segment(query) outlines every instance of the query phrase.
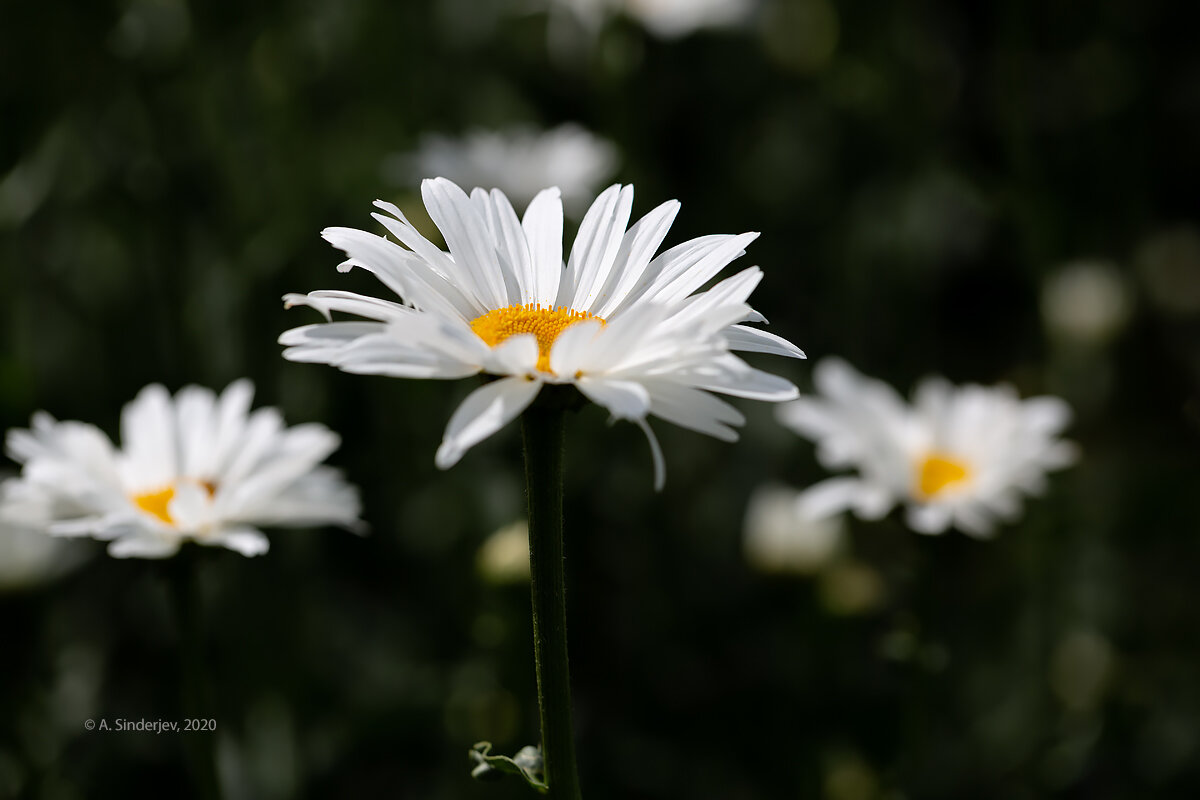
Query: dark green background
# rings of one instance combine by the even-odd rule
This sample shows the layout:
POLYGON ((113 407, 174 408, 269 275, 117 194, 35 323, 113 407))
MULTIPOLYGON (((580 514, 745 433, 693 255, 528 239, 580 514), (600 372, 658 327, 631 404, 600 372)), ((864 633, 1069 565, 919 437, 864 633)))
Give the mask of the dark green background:
MULTIPOLYGON (((813 358, 834 352, 905 390, 928 372, 1066 397, 1084 457, 993 542, 909 534, 896 519, 852 526, 852 556, 883 588, 878 602, 849 614, 824 601, 820 579, 759 575, 742 559, 741 520, 750 491, 770 479, 801 487, 822 477, 808 445, 775 425, 769 406, 740 402, 750 421, 735 446, 656 423, 669 463, 666 491, 655 495, 643 436, 591 406, 569 421, 567 482, 569 614, 582 776, 589 798, 1182 798, 1200 795, 1200 633, 1195 585, 1200 553, 1200 314, 1146 283, 1148 242, 1196 240, 1200 169, 1200 52, 1186 2, 995 3, 768 0, 744 28, 658 41, 625 17, 552 52, 544 15, 458 0, 434 6, 376 0, 269 0, 253 3, 134 0, 128 3, 6 3, 0 13, 0 425, 24 426, 35 409, 95 423, 114 436, 120 408, 146 383, 223 385, 244 374, 293 422, 323 420, 345 438, 332 460, 362 487, 370 538, 334 531, 276 532, 265 558, 199 552, 219 750, 231 798, 515 798, 529 795, 513 781, 482 786, 468 778, 467 747, 485 737, 509 754, 537 737, 526 589, 483 582, 474 565, 479 543, 522 511, 518 436, 509 428, 443 474, 432 463, 446 419, 474 382, 398 381, 284 362, 274 338, 316 314, 281 308, 282 293, 327 288, 379 292, 367 274, 337 275, 339 256, 317 236, 329 224, 371 228, 370 202, 379 196, 412 205, 416 190, 387 184, 380 165, 431 131, 575 120, 617 143, 639 214, 672 197, 684 205, 667 245, 705 233, 762 231, 741 264, 765 269, 754 304, 813 358), (1038 310, 1042 280, 1080 257, 1119 264, 1135 305, 1127 328, 1102 348, 1054 344, 1038 310), (1102 679, 1082 706, 1062 700, 1075 677, 1069 643, 1082 637, 1108 655, 1102 679)), ((178 718, 178 632, 167 601, 168 564, 110 559, 99 554, 58 583, 0 596, 0 793, 39 798, 189 796, 179 736, 83 733, 83 717, 178 718)), ((1181 298, 1200 281, 1200 256, 1181 245, 1171 268, 1181 298)), ((809 387, 810 362, 755 361, 809 387)))

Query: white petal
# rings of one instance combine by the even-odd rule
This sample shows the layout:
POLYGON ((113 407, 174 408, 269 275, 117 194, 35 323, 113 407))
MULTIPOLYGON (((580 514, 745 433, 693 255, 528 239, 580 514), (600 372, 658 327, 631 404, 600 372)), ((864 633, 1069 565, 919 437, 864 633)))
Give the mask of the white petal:
POLYGON ((266 553, 269 548, 269 541, 263 533, 254 528, 242 527, 240 528, 227 528, 209 536, 197 538, 197 542, 204 545, 224 547, 235 551, 246 557, 253 557, 266 553))
POLYGON ((906 511, 906 521, 909 528, 918 533, 933 534, 940 534, 950 527, 952 520, 952 513, 949 507, 943 504, 932 504, 926 505, 910 504, 906 511))
POLYGON ((179 434, 182 473, 189 476, 204 476, 212 474, 216 467, 216 454, 214 435, 216 428, 216 396, 210 389, 191 385, 180 390, 175 399, 176 424, 179 434))
POLYGON ((167 506, 167 512, 179 531, 192 533, 210 526, 213 522, 212 506, 207 490, 192 482, 180 482, 175 485, 174 495, 167 506))
POLYGON ((640 352, 645 352, 644 344, 654 330, 666 318, 667 308, 648 304, 634 308, 601 328, 597 322, 577 323, 562 333, 556 341, 551 354, 552 369, 559 375, 572 375, 580 371, 586 374, 619 370, 626 361, 640 352), (559 362, 555 362, 562 340, 571 334, 570 344, 562 344, 563 352, 559 362), (575 349, 574 353, 568 356, 568 348, 575 349), (582 346, 585 338, 589 340, 586 347, 582 346), (560 363, 563 369, 553 365, 560 363), (594 326, 587 329, 584 325, 594 326), (593 331, 590 335, 585 332, 593 331))
POLYGON ((651 449, 652 459, 654 470, 654 485, 655 491, 661 491, 665 484, 665 461, 661 447, 654 433, 645 419, 635 419, 634 421, 645 434, 651 449))
POLYGON ((219 469, 232 458, 233 450, 240 446, 254 392, 254 387, 251 381, 243 378, 233 382, 223 391, 217 402, 217 422, 214 434, 216 458, 219 469))
POLYGON ((994 521, 984 508, 972 503, 966 503, 954 508, 954 523, 961 531, 975 538, 988 539, 993 537, 995 530, 994 521))
POLYGON ((320 290, 304 294, 289 293, 283 296, 285 308, 291 308, 298 305, 304 305, 315 309, 325 316, 326 320, 331 320, 331 311, 337 311, 354 314, 373 320, 385 321, 414 312, 412 308, 398 303, 382 299, 339 290, 320 290))
POLYGON ((575 380, 575 385, 589 399, 607 409, 616 418, 631 420, 642 420, 650 410, 651 399, 648 391, 639 383, 633 381, 586 377, 575 380))
POLYGON ((247 419, 243 434, 236 447, 226 454, 227 461, 220 466, 219 482, 223 485, 232 485, 250 475, 259 465, 262 458, 276 443, 277 439, 284 427, 283 419, 279 411, 273 407, 264 407, 255 410, 247 419))
POLYGON ((531 301, 548 308, 553 305, 558 293, 563 271, 562 248, 563 226, 563 210, 559 189, 553 188, 540 191, 528 206, 522 221, 522 226, 529 244, 534 276, 534 282, 531 289, 531 301))
POLYGON ((180 539, 147 535, 124 537, 113 542, 108 547, 108 555, 117 558, 148 558, 155 559, 166 558, 174 555, 178 552, 180 545, 180 539))
POLYGON ((736 357, 730 355, 711 360, 704 370, 698 370, 690 382, 695 387, 739 397, 775 402, 791 401, 797 398, 800 392, 790 381, 750 366, 736 357))
POLYGON ((705 237, 705 245, 694 250, 681 251, 681 256, 666 263, 661 269, 661 273, 647 290, 642 299, 663 302, 676 302, 689 295, 713 277, 732 261, 744 254, 744 248, 758 236, 758 232, 749 232, 739 235, 716 237, 720 240, 710 245, 705 237))
POLYGON ((495 248, 499 256, 506 287, 508 306, 535 302, 533 288, 535 278, 526 235, 512 206, 505 195, 497 188, 488 193, 476 188, 472 193, 472 199, 480 208, 496 244, 495 248))
POLYGON ((641 219, 626 232, 615 262, 616 267, 596 300, 599 307, 595 314, 606 319, 619 307, 642 276, 670 228, 680 208, 678 201, 672 200, 660 205, 641 219))
POLYGON ((556 303, 580 311, 591 311, 607 281, 623 240, 633 203, 633 187, 614 185, 600 195, 584 217, 572 248, 566 270, 566 282, 560 289, 556 303))
POLYGON ((1040 433, 1047 435, 1054 435, 1060 432, 1070 424, 1073 415, 1070 406, 1060 398, 1047 396, 1028 398, 1022 404, 1026 424, 1040 433))
POLYGON ((507 294, 498 261, 494 243, 486 224, 461 188, 443 177, 422 181, 422 194, 428 213, 443 235, 455 263, 469 279, 473 285, 475 296, 488 308, 501 308, 508 305, 507 294))
MULTIPOLYGON (((417 307, 451 316, 458 316, 469 319, 477 315, 480 307, 474 297, 463 291, 463 285, 452 283, 425 258, 419 256, 380 236, 356 229, 332 227, 322 231, 322 237, 351 257, 348 265, 361 267, 373 273, 392 291, 417 307)), ((380 215, 372 215, 380 221, 396 222, 380 215)), ((438 249, 432 249, 449 261, 438 249)))
POLYGON ((723 334, 730 349, 735 351, 758 352, 797 358, 806 358, 804 352, 789 341, 770 332, 738 324, 724 329, 723 334))
POLYGON ((677 425, 701 432, 724 441, 736 441, 739 434, 728 425, 744 425, 745 418, 737 409, 708 393, 691 387, 660 380, 648 380, 643 382, 651 397, 651 413, 677 425))
POLYGON ((801 492, 797 500, 797 511, 810 519, 823 519, 851 510, 864 519, 873 520, 883 518, 894 504, 894 498, 884 489, 853 477, 834 477, 818 483, 801 492))
POLYGON ((472 392, 455 411, 447 426, 443 441, 436 454, 435 463, 440 469, 446 469, 455 464, 468 449, 494 433, 517 416, 533 401, 542 385, 540 381, 524 377, 509 377, 488 383, 472 392))
POLYGON ((136 488, 157 488, 170 484, 178 473, 176 430, 171 399, 163 385, 153 384, 141 390, 134 400, 124 407, 121 417, 121 434, 125 457, 123 466, 128 484, 136 488))
POLYGON ((493 374, 521 376, 536 376, 539 351, 536 337, 532 334, 520 334, 512 336, 490 349, 489 356, 485 363, 485 370, 493 374))
POLYGON ((593 320, 572 324, 556 338, 551 348, 550 357, 550 365, 552 372, 559 376, 569 378, 584 369, 584 365, 590 362, 597 345, 595 341, 601 330, 601 322, 593 320))

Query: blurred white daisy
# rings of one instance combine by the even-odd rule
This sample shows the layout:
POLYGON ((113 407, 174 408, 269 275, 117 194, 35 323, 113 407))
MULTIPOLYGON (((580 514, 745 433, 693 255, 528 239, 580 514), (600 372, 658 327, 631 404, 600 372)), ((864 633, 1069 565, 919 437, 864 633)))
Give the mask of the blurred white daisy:
POLYGON ((347 312, 371 320, 329 322, 292 329, 280 337, 287 359, 330 364, 349 372, 419 378, 459 378, 483 372, 501 377, 474 390, 452 415, 436 457, 437 466, 448 469, 470 448, 522 413, 545 384, 573 384, 589 399, 643 428, 652 445, 657 487, 663 479, 662 455, 645 419, 650 415, 732 442, 744 416, 709 391, 776 402, 799 395, 790 382, 749 366, 732 352, 745 349, 803 358, 801 350, 779 337, 740 323, 763 320, 746 302, 763 273, 750 267, 702 292, 697 291, 744 251, 757 233, 703 236, 654 256, 680 207, 674 200, 662 204, 626 230, 632 208, 633 187, 611 186, 596 199, 584 218, 564 269, 562 257, 563 214, 558 189, 541 191, 520 220, 502 192, 475 189, 469 197, 453 182, 439 178, 421 184, 425 205, 449 246, 448 254, 427 241, 392 204, 376 201, 387 214, 373 215, 401 244, 357 229, 329 228, 322 235, 350 257, 338 269, 366 268, 404 300, 400 303, 336 290, 286 295, 286 305, 309 305, 329 317, 332 311, 347 312))
POLYGON ((34 414, 31 430, 17 429, 7 433, 7 455, 24 466, 20 476, 0 484, 0 515, 13 522, 64 536, 88 536, 109 541, 110 556, 159 558, 174 555, 184 540, 229 548, 248 556, 265 553, 269 543, 257 526, 303 526, 333 524, 355 529, 360 508, 357 492, 334 468, 319 465, 339 444, 338 435, 315 422, 286 428, 278 410, 268 407, 249 412, 254 386, 246 379, 233 382, 219 397, 209 389, 189 385, 172 398, 161 385, 148 385, 123 410, 121 421, 122 447, 118 450, 97 427, 82 422, 58 421, 43 411, 34 414))
POLYGON ((47 536, 41 531, 23 526, 19 526, 0 520, 0 591, 25 589, 46 583, 70 571, 81 564, 89 554, 60 540, 47 536))
POLYGON ((551 12, 563 11, 572 15, 581 26, 593 33, 600 28, 607 17, 619 14, 625 14, 640 24, 653 35, 666 39, 680 38, 703 28, 732 26, 740 23, 750 16, 756 5, 755 0, 551 0, 551 12))
POLYGON ((1079 344, 1100 346, 1111 341, 1128 322, 1133 306, 1130 292, 1117 266, 1109 262, 1082 260, 1063 265, 1043 282, 1041 297, 1042 314, 1049 331, 1059 339, 1079 344))
POLYGON ((842 548, 845 537, 845 525, 841 514, 818 517, 807 516, 801 503, 802 493, 790 488, 776 485, 767 485, 756 490, 749 500, 743 530, 743 552, 750 565, 764 572, 809 574, 817 572, 830 563, 842 548))
POLYGON ((385 178, 407 186, 427 175, 441 175, 463 186, 497 186, 518 206, 527 205, 545 186, 558 186, 568 214, 577 215, 605 179, 612 175, 617 165, 617 149, 612 143, 572 122, 547 130, 539 130, 529 126, 519 126, 501 130, 474 130, 458 138, 432 133, 423 134, 415 153, 390 156, 384 163, 385 178))
POLYGON ((1011 520, 1021 512, 1022 495, 1042 492, 1047 471, 1068 466, 1076 459, 1076 446, 1057 437, 1070 421, 1070 409, 1060 398, 1042 397, 1021 400, 1010 387, 953 386, 941 378, 928 378, 918 385, 910 407, 888 384, 863 376, 839 359, 823 359, 813 373, 818 396, 807 396, 779 408, 778 419, 785 425, 816 442, 818 460, 828 469, 857 468, 859 476, 831 478, 805 490, 801 503, 807 515, 824 516, 850 509, 865 519, 880 519, 897 503, 907 504, 906 523, 915 531, 938 534, 952 525, 980 538, 991 534, 995 518, 1011 520))

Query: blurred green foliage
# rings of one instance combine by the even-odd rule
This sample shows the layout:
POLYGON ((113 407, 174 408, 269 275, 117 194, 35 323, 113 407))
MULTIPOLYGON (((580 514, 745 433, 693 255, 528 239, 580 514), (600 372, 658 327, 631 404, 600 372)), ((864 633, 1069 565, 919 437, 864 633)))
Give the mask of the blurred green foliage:
MULTIPOLYGON (((377 292, 369 275, 334 273, 340 257, 317 236, 329 224, 372 228, 369 203, 382 195, 412 208, 417 187, 396 191, 381 179, 381 165, 429 131, 575 120, 617 143, 641 213, 670 197, 684 202, 668 245, 708 232, 763 231, 744 260, 766 270, 755 305, 813 357, 834 352, 905 389, 925 373, 1063 395, 1075 408, 1083 461, 992 543, 911 535, 896 520, 852 526, 852 568, 810 579, 758 575, 741 558, 741 520, 749 492, 770 479, 801 486, 820 477, 809 446, 779 429, 766 406, 751 406, 744 440, 733 446, 657 424, 669 462, 667 490, 655 496, 642 434, 588 407, 568 429, 568 581, 581 772, 591 798, 1176 798, 1200 795, 1200 652, 1195 567, 1200 557, 1200 233, 1200 57, 1188 4, 1135 0, 1070 4, 763 0, 745 26, 660 41, 620 14, 593 34, 568 24, 569 47, 550 46, 547 15, 521 3, 270 0, 259 3, 128 0, 124 2, 8 3, 0 15, 0 325, 0 424, 23 427, 35 409, 96 423, 115 436, 119 409, 146 383, 223 385, 244 374, 293 422, 323 420, 345 438, 333 460, 362 488, 372 535, 278 531, 265 558, 199 552, 222 776, 232 798, 343 797, 459 798, 528 796, 521 785, 472 783, 467 748, 484 737, 508 754, 537 739, 527 589, 481 580, 474 555, 488 533, 522 516, 519 446, 512 428, 477 448, 447 474, 432 465, 443 424, 471 385, 360 377, 283 361, 274 338, 314 315, 281 308, 282 293, 327 288, 377 292), (1110 340, 1090 346, 1049 337, 1038 303, 1042 280, 1079 258, 1115 264, 1133 302, 1129 323, 1110 340)), ((83 731, 86 717, 178 718, 177 633, 159 563, 117 561, 97 555, 66 579, 0 597, 0 797, 85 798, 152 792, 189 796, 179 737, 83 731)), ((806 388, 806 363, 773 364, 806 388)))

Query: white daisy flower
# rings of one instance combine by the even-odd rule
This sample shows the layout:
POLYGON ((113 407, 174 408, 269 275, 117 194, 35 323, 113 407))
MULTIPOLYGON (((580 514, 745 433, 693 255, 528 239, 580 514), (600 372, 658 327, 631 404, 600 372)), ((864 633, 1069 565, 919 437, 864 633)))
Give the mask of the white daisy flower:
POLYGON ((89 554, 60 540, 47 536, 41 531, 0 520, 0 591, 25 589, 43 584, 69 572, 80 565, 89 554))
POLYGON ((400 243, 356 229, 329 228, 322 235, 349 256, 338 270, 359 266, 372 272, 404 301, 396 302, 339 291, 286 295, 286 306, 309 305, 329 317, 332 311, 347 312, 370 320, 329 322, 292 329, 279 337, 289 360, 330 364, 349 372, 420 378, 459 378, 483 372, 501 377, 474 390, 452 415, 435 460, 440 469, 452 466, 469 449, 522 413, 545 384, 572 384, 589 399, 642 427, 651 442, 658 488, 663 480, 662 454, 645 420, 650 415, 732 442, 743 414, 708 392, 772 401, 792 400, 799 393, 789 381, 749 366, 732 352, 743 349, 803 358, 801 350, 779 337, 741 323, 764 320, 745 302, 762 275, 757 267, 748 268, 702 292, 696 291, 742 253, 757 234, 703 236, 654 256, 680 207, 674 200, 664 203, 626 230, 633 203, 633 186, 611 186, 596 199, 584 218, 564 269, 562 254, 563 212, 557 188, 539 192, 520 220, 502 192, 475 189, 469 197, 453 182, 439 178, 421 184, 425 205, 449 246, 448 254, 426 240, 392 203, 375 202, 384 213, 373 215, 400 243))
POLYGON ((356 529, 360 507, 357 492, 335 469, 319 464, 339 446, 339 436, 318 423, 286 427, 278 410, 268 407, 249 412, 254 386, 246 379, 233 382, 219 397, 209 389, 189 385, 172 398, 161 385, 148 385, 123 410, 121 421, 122 447, 118 450, 97 427, 82 422, 58 421, 43 411, 34 414, 31 430, 11 430, 7 437, 7 454, 23 466, 21 475, 0 485, 0 517, 62 536, 89 536, 109 541, 110 556, 157 558, 174 555, 184 540, 226 547, 251 557, 268 551, 268 541, 256 526, 303 526, 333 524, 356 529))
POLYGON ((829 564, 843 548, 846 535, 844 518, 841 514, 818 517, 811 517, 803 513, 802 494, 793 489, 772 484, 757 488, 749 499, 743 527, 743 552, 749 564, 763 572, 809 574, 817 573, 829 564))
POLYGON ((805 397, 777 409, 780 422, 816 442, 818 459, 827 469, 858 468, 859 477, 834 477, 807 489, 801 502, 807 515, 824 516, 850 509, 864 519, 881 519, 896 503, 905 503, 907 525, 921 533, 940 533, 952 525, 969 534, 982 537, 991 534, 995 517, 1010 521, 1020 513, 1023 494, 1037 494, 1045 489, 1045 472, 1070 465, 1076 458, 1076 446, 1057 437, 1072 417, 1069 407, 1057 397, 1039 397, 1021 400, 1011 387, 953 386, 941 378, 928 378, 916 388, 911 407, 887 384, 861 375, 840 359, 824 359, 813 373, 819 396, 805 397))
POLYGON ((591 31, 599 29, 607 17, 623 13, 635 20, 656 37, 667 39, 681 38, 701 29, 737 26, 749 17, 757 4, 755 0, 551 0, 551 11, 560 9, 572 15, 582 26, 591 31))
POLYGON ((498 130, 474 130, 458 138, 432 133, 423 134, 417 149, 413 154, 391 156, 384 164, 385 176, 404 186, 427 175, 442 175, 461 185, 498 187, 517 205, 526 205, 546 186, 559 186, 566 210, 573 215, 582 210, 604 180, 611 176, 617 165, 616 146, 576 124, 567 123, 548 130, 539 130, 527 125, 498 130))

